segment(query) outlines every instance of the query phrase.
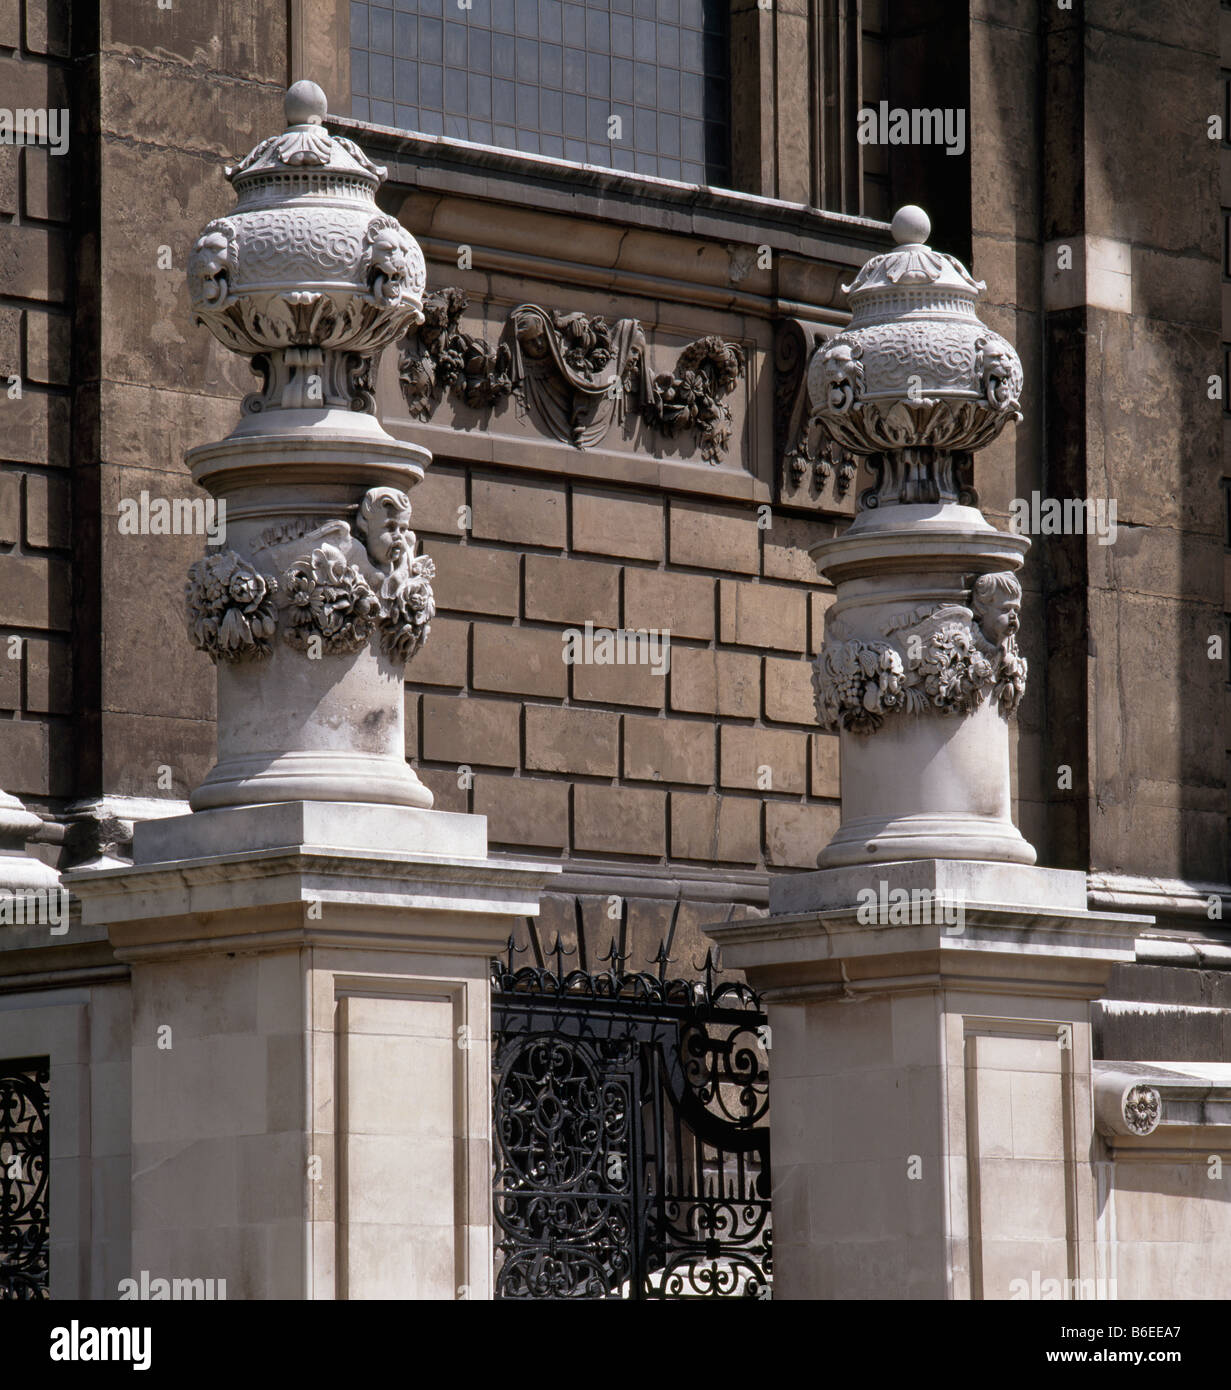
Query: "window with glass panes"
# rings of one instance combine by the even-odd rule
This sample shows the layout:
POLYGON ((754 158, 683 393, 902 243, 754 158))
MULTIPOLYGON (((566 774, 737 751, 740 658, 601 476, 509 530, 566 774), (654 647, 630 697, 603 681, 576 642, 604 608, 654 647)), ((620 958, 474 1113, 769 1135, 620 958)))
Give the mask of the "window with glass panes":
POLYGON ((391 0, 386 4, 355 1, 350 5, 352 116, 380 124, 698 184, 725 184, 729 178, 728 0, 474 0, 466 10, 455 0, 391 0))

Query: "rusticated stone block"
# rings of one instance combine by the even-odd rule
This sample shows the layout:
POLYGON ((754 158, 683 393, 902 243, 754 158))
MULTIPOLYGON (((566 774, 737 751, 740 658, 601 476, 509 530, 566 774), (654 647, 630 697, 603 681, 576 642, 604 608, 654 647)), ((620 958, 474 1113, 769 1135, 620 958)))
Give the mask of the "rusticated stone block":
POLYGON ((519 598, 519 557, 517 553, 470 545, 448 545, 438 542, 425 549, 435 562, 437 577, 432 581, 438 609, 445 610, 516 616, 519 598))
POLYGON ((669 531, 671 564, 755 574, 759 571, 759 532, 753 510, 721 507, 709 502, 693 502, 673 499, 670 503, 669 531))
POLYGON ((65 478, 37 473, 26 474, 25 490, 26 540, 28 545, 36 549, 67 548, 70 543, 69 487, 65 478))
POLYGON ((754 654, 679 647, 672 650, 671 703, 673 710, 729 716, 755 718, 760 714, 761 694, 760 658, 754 654))
MULTIPOLYGON (((26 677, 26 710, 31 713, 68 714, 72 707, 71 670, 71 648, 67 641, 30 638, 24 642, 26 677)), ((6 661, 4 652, 0 650, 0 668, 18 663, 6 661)))
POLYGON ((49 302, 63 302, 68 289, 68 246, 65 232, 55 229, 30 225, 0 224, 0 294, 49 302))
POLYGON ((811 779, 810 794, 814 797, 839 798, 840 792, 839 765, 839 736, 835 733, 819 733, 811 735, 811 779))
POLYGON ((800 868, 815 868, 818 855, 835 833, 840 823, 840 810, 835 806, 818 806, 771 801, 766 803, 766 862, 776 866, 800 868))
POLYGON ((808 661, 766 657, 764 662, 765 704, 766 718, 774 722, 813 725, 816 721, 812 682, 812 665, 808 661))
POLYGON ((48 730, 46 725, 37 722, 4 720, 0 722, 0 765, 4 770, 4 787, 10 794, 20 796, 44 796, 50 792, 48 758, 48 730))
POLYGON ((720 640, 725 643, 803 652, 807 643, 807 596, 804 590, 782 586, 722 580, 719 585, 720 640))
POLYGON ((611 491, 603 491, 574 487, 572 497, 573 549, 579 551, 654 561, 663 559, 663 505, 661 500, 611 491))
POLYGON ((422 757, 428 761, 448 762, 457 765, 488 765, 512 767, 518 765, 520 748, 519 706, 516 702, 426 694, 422 698, 422 757))
POLYGON ((0 4, 0 48, 18 49, 21 43, 21 0, 3 0, 0 4))
POLYGON ((49 558, 10 555, 0 556, 0 624, 40 629, 69 629, 69 568, 61 561, 49 558))
MULTIPOLYGON (((667 687, 667 676, 655 674, 654 668, 649 664, 617 665, 580 662, 571 665, 572 698, 577 700, 654 708, 662 708, 665 702, 667 687)), ((677 653, 672 649, 672 661, 677 653)))
POLYGON ((20 180, 20 161, 21 149, 16 146, 0 145, 0 216, 14 216, 18 212, 20 180))
POLYGON ((624 569, 624 627, 631 629, 669 629, 673 637, 712 640, 714 633, 714 579, 703 576, 628 567, 624 569))
POLYGON ((757 863, 760 857, 760 803, 758 799, 673 792, 671 796, 671 858, 676 859, 747 863, 757 863))
POLYGON ((461 510, 466 503, 465 475, 439 468, 434 464, 425 474, 423 481, 416 485, 410 493, 413 526, 417 532, 456 537, 465 535, 465 515, 461 510))
POLYGON ((19 648, 12 656, 7 634, 0 633, 0 709, 16 711, 21 709, 22 703, 22 673, 23 653, 19 648))
POLYGON ((826 617, 835 599, 835 594, 831 591, 814 591, 809 594, 809 637, 807 651, 814 655, 819 653, 823 645, 826 617))
POLYGON ((404 718, 404 751, 407 759, 413 762, 419 757, 419 738, 420 730, 419 709, 420 699, 417 693, 408 689, 403 690, 404 718))
POLYGON ((763 573, 766 577, 814 585, 820 578, 808 547, 833 536, 837 530, 833 523, 810 517, 793 517, 774 514, 771 519, 772 524, 763 531, 763 573))
POLYGON ((416 767, 416 772, 422 782, 432 791, 434 799, 433 809, 443 811, 462 813, 469 813, 469 794, 456 770, 451 768, 416 767))
POLYGON ((526 768, 540 771, 567 772, 609 777, 617 776, 617 757, 619 716, 611 712, 528 704, 525 709, 526 741, 526 768))
POLYGON ((566 544, 567 524, 566 496, 562 486, 532 481, 511 482, 476 474, 472 479, 473 535, 479 539, 496 539, 506 542, 562 548, 566 544))
MULTIPOLYGON (((7 392, 7 377, 21 375, 21 336, 22 310, 0 306, 0 386, 7 392)), ((0 203, 0 215, 4 212, 0 203)))
POLYGON ((632 779, 709 785, 714 781, 715 757, 713 724, 706 722, 694 722, 629 715, 624 717, 624 777, 632 779))
POLYGON ((584 784, 574 787, 574 827, 573 846, 575 852, 636 855, 656 859, 664 856, 666 844, 665 819, 667 795, 657 790, 584 784))
POLYGON ((560 633, 554 630, 507 626, 493 623, 475 623, 473 634, 474 672, 473 685, 479 690, 563 698, 567 695, 568 673, 563 658, 563 646, 560 633))
POLYGON ((19 538, 21 519, 21 475, 15 471, 0 472, 0 544, 16 544, 19 538))
POLYGON ((25 6, 26 26, 25 43, 29 52, 62 57, 68 56, 71 50, 69 41, 71 6, 68 0, 26 0, 25 6))
POLYGON ((406 667, 407 680, 413 685, 432 685, 462 687, 467 683, 470 624, 465 621, 438 617, 432 621, 429 638, 406 667))
POLYGON ((25 349, 26 375, 29 380, 42 384, 65 384, 68 379, 70 362, 71 320, 65 315, 30 310, 25 313, 25 349))
POLYGON ((806 786, 806 768, 807 746, 806 737, 791 732, 723 725, 720 740, 721 785, 728 787, 784 793, 804 793, 806 786))
POLYGON ((44 391, 24 390, 20 399, 9 399, 4 392, 0 392, 0 457, 10 460, 64 467, 69 463, 69 402, 67 397, 50 395, 44 391))
POLYGON ((556 780, 481 775, 475 779, 474 813, 488 816, 488 843, 532 846, 559 851, 567 848, 569 837, 569 789, 567 783, 556 780))
POLYGON ((66 156, 53 154, 48 148, 26 148, 23 158, 23 207, 25 217, 43 221, 67 222, 71 217, 71 203, 69 195, 69 164, 66 156))
POLYGON ((530 554, 525 557, 524 586, 524 616, 528 619, 562 622, 581 627, 589 620, 596 626, 615 627, 619 621, 619 570, 617 566, 568 558, 530 554))

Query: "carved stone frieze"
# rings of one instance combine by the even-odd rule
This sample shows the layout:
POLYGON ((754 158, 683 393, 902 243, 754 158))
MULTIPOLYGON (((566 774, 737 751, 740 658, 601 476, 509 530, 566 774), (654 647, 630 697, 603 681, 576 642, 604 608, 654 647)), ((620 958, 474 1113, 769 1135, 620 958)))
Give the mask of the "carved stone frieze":
POLYGON ((732 392, 747 367, 742 347, 713 336, 701 338, 681 349, 674 371, 652 375, 644 330, 635 318, 610 322, 600 315, 551 310, 529 303, 511 309, 495 346, 460 329, 460 321, 469 301, 463 290, 449 286, 426 296, 423 326, 403 342, 398 377, 411 416, 426 422, 447 393, 474 410, 488 409, 512 394, 553 438, 578 448, 595 448, 630 410, 638 412, 646 425, 669 438, 691 431, 703 459, 718 464, 729 448, 731 415, 724 398, 732 392))
POLYGON ((1020 584, 1010 572, 981 575, 972 582, 967 604, 933 604, 890 618, 880 636, 851 635, 841 617, 827 627, 825 642, 812 671, 818 720, 824 728, 868 734, 881 727, 886 715, 896 712, 918 714, 931 710, 950 715, 968 714, 990 698, 1006 717, 1015 711, 1025 690, 1028 665, 1015 646, 1021 600, 1020 584))

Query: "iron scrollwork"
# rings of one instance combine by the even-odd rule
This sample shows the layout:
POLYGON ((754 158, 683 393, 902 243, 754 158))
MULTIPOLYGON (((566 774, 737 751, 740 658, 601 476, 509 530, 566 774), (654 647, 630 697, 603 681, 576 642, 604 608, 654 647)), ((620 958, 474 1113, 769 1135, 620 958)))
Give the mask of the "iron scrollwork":
POLYGON ((49 1299, 48 1228, 49 1131, 48 1120, 49 1059, 39 1058, 0 1063, 0 1300, 42 1300, 49 1299))
POLYGON ((743 982, 719 981, 712 951, 695 979, 668 978, 665 943, 656 957, 657 971, 632 971, 613 940, 604 970, 565 969, 566 950, 558 938, 547 963, 517 966, 512 938, 507 959, 493 965, 495 1153, 494 1204, 497 1226, 496 1297, 508 1299, 685 1299, 769 1295, 773 1275, 765 1018, 756 994, 743 982))

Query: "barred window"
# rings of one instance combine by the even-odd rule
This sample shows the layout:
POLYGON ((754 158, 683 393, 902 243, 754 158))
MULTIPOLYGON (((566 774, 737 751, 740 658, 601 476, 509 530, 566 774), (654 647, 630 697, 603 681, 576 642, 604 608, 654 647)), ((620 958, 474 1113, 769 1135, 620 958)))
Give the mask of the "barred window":
POLYGON ((49 1057, 0 1061, 0 1300, 36 1300, 49 1298, 48 1233, 48 1101, 49 1057))
POLYGON ((475 0, 464 10, 453 0, 356 0, 350 5, 352 116, 381 124, 698 184, 726 184, 729 180, 729 6, 726 0, 475 0))

